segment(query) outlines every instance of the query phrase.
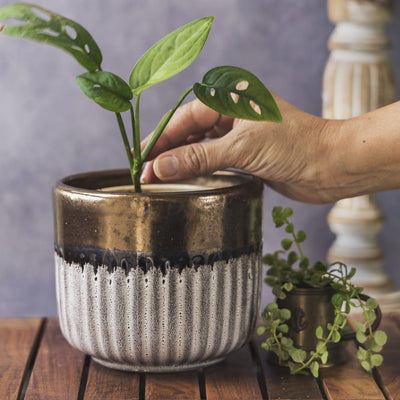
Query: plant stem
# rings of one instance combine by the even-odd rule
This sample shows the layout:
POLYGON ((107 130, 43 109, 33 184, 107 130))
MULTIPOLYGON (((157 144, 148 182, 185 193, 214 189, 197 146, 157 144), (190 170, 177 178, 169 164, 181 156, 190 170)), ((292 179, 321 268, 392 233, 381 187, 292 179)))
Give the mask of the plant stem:
POLYGON ((142 163, 140 141, 140 129, 139 110, 140 94, 138 94, 136 98, 135 111, 135 115, 131 106, 130 110, 131 122, 132 126, 133 144, 134 153, 133 168, 133 181, 136 192, 141 193, 140 174, 141 176, 142 163))
POLYGON ((372 326, 372 322, 370 318, 369 317, 368 313, 367 313, 365 308, 363 302, 359 296, 357 294, 357 297, 356 297, 359 302, 360 306, 363 311, 363 315, 368 326, 369 336, 372 337, 373 335, 372 326))
POLYGON ((118 124, 123 141, 128 160, 129 161, 130 171, 130 172, 133 184, 134 182, 134 163, 131 151, 131 147, 128 140, 124 124, 120 112, 115 112, 117 118, 118 124))
POLYGON ((166 126, 176 111, 183 101, 193 89, 193 85, 190 88, 186 90, 172 109, 166 113, 157 126, 150 140, 146 146, 142 153, 142 160, 145 161, 155 144, 164 130, 166 126))
MULTIPOLYGON (((294 231, 291 234, 293 238, 293 242, 294 241, 300 255, 301 260, 302 259, 306 257, 305 256, 299 242, 298 243, 297 237, 294 231)), ((290 222, 287 218, 284 220, 286 225, 289 225, 290 223, 290 222)))
MULTIPOLYGON (((327 344, 329 343, 334 331, 337 331, 339 327, 338 321, 340 317, 341 313, 340 310, 336 310, 335 315, 336 313, 335 318, 328 336, 325 339, 323 343, 324 343, 324 347, 322 348, 326 348, 327 344)), ((310 358, 307 362, 302 364, 300 367, 292 371, 293 375, 304 369, 309 367, 311 364, 315 359, 320 357, 320 353, 316 351, 310 358)))

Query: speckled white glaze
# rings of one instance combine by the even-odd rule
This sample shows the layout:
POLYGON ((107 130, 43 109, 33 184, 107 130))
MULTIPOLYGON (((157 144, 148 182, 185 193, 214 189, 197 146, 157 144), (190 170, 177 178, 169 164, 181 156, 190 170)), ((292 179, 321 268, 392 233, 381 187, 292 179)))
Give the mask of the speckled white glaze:
POLYGON ((181 272, 176 268, 167 268, 165 275, 157 267, 145 272, 139 268, 132 268, 128 273, 118 267, 112 272, 105 266, 99 266, 96 272, 91 264, 80 265, 67 262, 56 254, 56 281, 59 317, 62 332, 71 345, 92 356, 97 361, 109 367, 134 371, 160 371, 164 372, 191 369, 212 364, 221 360, 230 352, 239 348, 247 342, 253 333, 258 313, 261 287, 261 258, 259 252, 227 260, 215 262, 213 266, 201 265, 196 268, 184 268, 181 272))

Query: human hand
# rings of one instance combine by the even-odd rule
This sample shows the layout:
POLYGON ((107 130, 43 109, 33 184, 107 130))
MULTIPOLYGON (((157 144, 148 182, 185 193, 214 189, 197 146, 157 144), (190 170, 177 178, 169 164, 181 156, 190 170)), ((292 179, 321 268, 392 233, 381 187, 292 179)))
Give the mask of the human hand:
MULTIPOLYGON (((142 174, 142 182, 149 183, 158 180, 168 182, 182 180, 204 175, 231 167, 245 171, 263 179, 267 185, 288 197, 305 202, 316 203, 331 202, 329 196, 324 196, 321 181, 328 168, 327 164, 330 139, 326 133, 327 121, 302 112, 283 100, 275 97, 283 118, 283 123, 261 121, 259 122, 235 119, 221 115, 196 100, 181 107, 171 120, 150 154, 148 162, 142 174), (213 140, 203 141, 208 138, 213 140)), ((143 147, 149 139, 150 135, 142 142, 143 147)))

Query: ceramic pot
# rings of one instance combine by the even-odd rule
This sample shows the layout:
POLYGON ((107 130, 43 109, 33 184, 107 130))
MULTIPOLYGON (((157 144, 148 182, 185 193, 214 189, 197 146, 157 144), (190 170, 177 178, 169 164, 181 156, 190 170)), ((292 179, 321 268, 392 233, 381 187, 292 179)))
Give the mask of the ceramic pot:
MULTIPOLYGON (((291 318, 288 323, 289 329, 287 336, 293 340, 295 347, 300 348, 308 352, 315 350, 318 340, 315 333, 318 326, 322 326, 324 330, 324 337, 328 336, 327 323, 333 323, 335 316, 334 307, 330 301, 335 292, 330 286, 324 288, 297 288, 287 293, 287 298, 278 301, 279 308, 288 308, 291 312, 291 318)), ((343 345, 346 341, 355 339, 355 333, 352 332, 343 334, 339 343, 331 343, 327 346, 329 354, 327 363, 319 365, 321 367, 328 367, 342 363, 347 360, 347 354, 343 345)), ((380 324, 381 318, 381 311, 379 307, 376 310, 377 317, 373 324, 372 329, 376 330, 380 324)), ((360 295, 361 300, 365 301, 370 297, 362 293, 360 295)))
POLYGON ((164 185, 156 189, 146 188, 143 193, 134 193, 129 185, 129 172, 124 170, 83 174, 67 177, 54 186, 56 284, 59 316, 62 333, 72 346, 90 355, 102 365, 122 370, 163 372, 192 369, 216 363, 248 342, 254 330, 259 308, 262 268, 262 196, 263 186, 260 180, 245 174, 223 172, 174 186, 164 185))

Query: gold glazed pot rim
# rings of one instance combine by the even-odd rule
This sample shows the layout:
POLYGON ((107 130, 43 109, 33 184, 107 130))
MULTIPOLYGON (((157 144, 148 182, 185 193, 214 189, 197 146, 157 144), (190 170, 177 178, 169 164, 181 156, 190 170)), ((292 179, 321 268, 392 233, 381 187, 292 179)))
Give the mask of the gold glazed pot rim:
POLYGON ((124 196, 145 197, 156 197, 160 196, 165 197, 198 196, 203 194, 207 196, 252 189, 253 191, 258 185, 258 190, 262 189, 263 184, 261 179, 243 172, 231 171, 218 171, 211 175, 172 183, 142 184, 143 192, 139 193, 134 191, 132 186, 132 190, 127 191, 126 187, 132 185, 129 174, 129 170, 125 169, 110 170, 94 171, 70 175, 63 178, 56 182, 55 186, 60 190, 65 190, 71 193, 85 193, 87 196, 91 194, 102 197, 124 196), (148 186, 149 188, 164 187, 166 190, 155 190, 147 191, 148 186))
POLYGON ((233 172, 219 172, 207 177, 194 179, 183 183, 197 185, 196 190, 173 192, 145 192, 141 193, 121 191, 112 189, 106 191, 98 189, 130 184, 129 170, 108 170, 72 175, 56 183, 53 192, 55 218, 56 248, 62 250, 81 248, 128 252, 140 254, 168 254, 173 253, 196 254, 211 253, 223 251, 252 251, 259 248, 262 241, 262 201, 263 185, 261 179, 245 174, 233 172), (206 190, 198 190, 198 186, 206 186, 206 190))

